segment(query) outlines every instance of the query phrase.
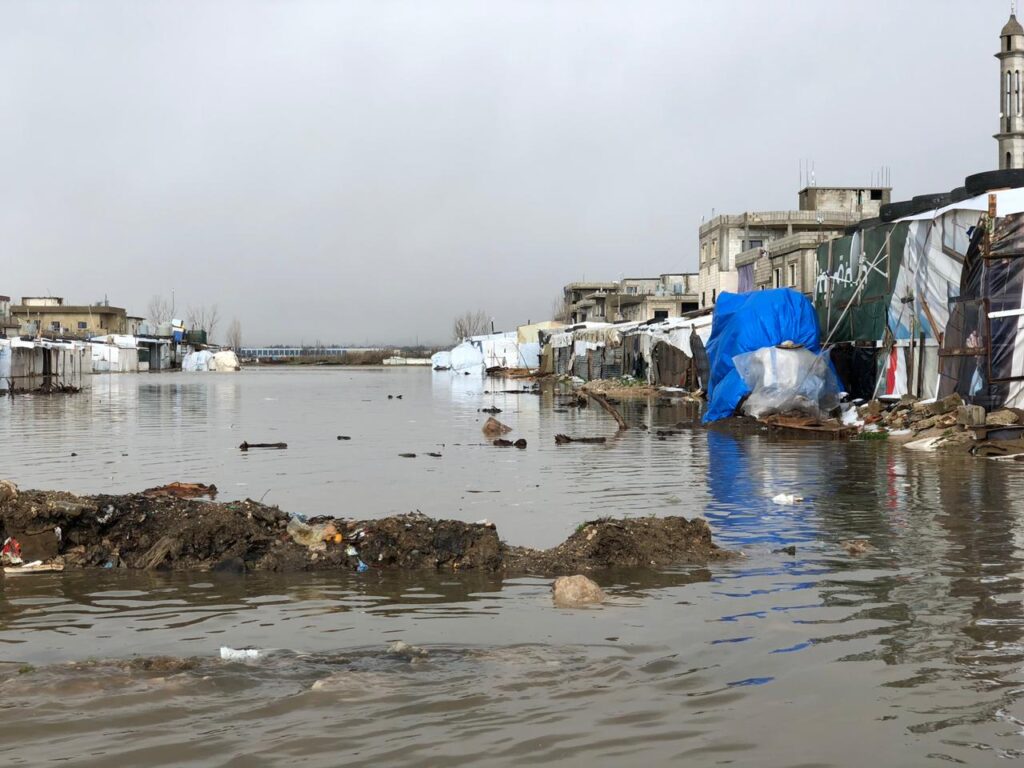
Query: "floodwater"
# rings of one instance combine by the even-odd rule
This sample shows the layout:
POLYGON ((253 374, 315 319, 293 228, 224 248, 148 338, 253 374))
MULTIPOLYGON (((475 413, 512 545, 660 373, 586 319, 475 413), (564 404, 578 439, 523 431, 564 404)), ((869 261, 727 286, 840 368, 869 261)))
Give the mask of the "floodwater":
POLYGON ((605 515, 703 515, 720 543, 747 557, 702 568, 597 574, 611 601, 595 610, 555 609, 546 579, 422 573, 311 576, 72 572, 0 579, 0 762, 11 765, 142 766, 696 765, 845 766, 993 765, 1024 756, 1024 611, 1021 603, 1024 467, 1016 464, 916 454, 881 442, 798 442, 696 429, 659 439, 655 432, 692 416, 685 406, 644 402, 624 407, 630 421, 650 424, 601 445, 554 446, 553 434, 614 435, 612 419, 598 409, 569 409, 554 394, 483 394, 524 385, 409 370, 247 370, 239 374, 96 376, 92 392, 71 397, 22 397, 0 400, 0 473, 27 487, 118 493, 177 480, 216 483, 223 499, 253 497, 305 514, 375 516, 418 509, 431 516, 492 520, 511 544, 554 545, 587 519, 605 515), (482 443, 480 409, 494 405, 528 449, 498 449, 482 443), (244 662, 220 660, 220 646, 260 648, 262 658, 244 662), (427 650, 426 658, 390 655, 387 645, 399 639, 427 650), (241 441, 289 443, 287 451, 238 451, 241 441), (868 538, 874 549, 852 558, 840 542, 868 538), (779 492, 806 497, 791 507, 771 503, 779 492), (772 551, 795 544, 795 557, 772 551))

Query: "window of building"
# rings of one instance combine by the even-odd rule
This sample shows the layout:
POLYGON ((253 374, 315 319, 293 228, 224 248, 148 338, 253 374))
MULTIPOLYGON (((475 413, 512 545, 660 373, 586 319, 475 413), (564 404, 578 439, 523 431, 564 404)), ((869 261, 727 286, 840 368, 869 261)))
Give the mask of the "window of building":
POLYGON ((1007 70, 1005 77, 1004 106, 1005 126, 1005 130, 1009 132, 1009 116, 1011 108, 1011 73, 1007 70))
POLYGON ((87 323, 84 321, 78 321, 77 326, 78 330, 83 330, 87 329, 87 323))
POLYGON ((51 321, 50 325, 51 331, 58 332, 61 330, 60 321, 51 321))
POLYGON ((654 320, 663 320, 668 319, 668 314, 669 314, 667 310, 654 310, 654 320))
POLYGON ((1011 152, 1006 152, 1005 168, 1012 168, 1012 157, 1011 152))
POLYGON ((705 301, 706 295, 704 291, 702 291, 701 294, 701 302, 700 302, 702 307, 705 306, 705 301))
POLYGON ((763 239, 751 239, 747 241, 746 250, 763 247, 763 239))
POLYGON ((872 189, 871 192, 871 200, 882 200, 882 189, 872 189))
POLYGON ((1021 95, 1020 72, 1019 70, 1014 72, 1015 87, 1015 114, 1019 116, 1021 115, 1021 95))
POLYGON ((712 304, 714 304, 716 300, 717 294, 717 289, 712 289, 712 304))
POLYGON ((789 285, 795 287, 797 286, 797 279, 796 264, 792 262, 789 266, 789 285))
POLYGON ((781 267, 778 267, 773 270, 773 287, 777 288, 781 287, 782 281, 782 271, 781 267))

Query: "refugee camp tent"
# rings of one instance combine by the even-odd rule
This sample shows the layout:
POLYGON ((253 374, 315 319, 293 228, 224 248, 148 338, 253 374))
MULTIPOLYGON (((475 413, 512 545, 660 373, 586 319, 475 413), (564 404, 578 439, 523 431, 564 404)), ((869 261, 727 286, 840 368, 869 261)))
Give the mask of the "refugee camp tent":
POLYGON ((214 357, 212 352, 204 349, 192 351, 186 354, 182 361, 182 370, 188 372, 202 372, 215 370, 214 357))
POLYGON ((485 370, 483 352, 469 341, 464 341, 453 348, 450 353, 450 364, 451 370, 459 373, 474 372, 482 375, 485 370))
POLYGON ((732 416, 741 400, 750 390, 736 369, 733 359, 737 355, 781 344, 788 341, 817 353, 820 349, 818 320, 813 305, 804 295, 791 289, 785 288, 743 294, 721 293, 714 308, 712 330, 707 346, 707 352, 710 364, 710 378, 708 388, 708 405, 703 421, 710 422, 732 416))
POLYGON ((7 340, 0 340, 0 391, 7 391, 12 388, 19 391, 51 390, 61 388, 81 388, 89 386, 92 361, 88 346, 84 342, 73 340, 53 340, 15 337, 7 340))
POLYGON ((860 397, 913 394, 922 397, 941 397, 957 392, 967 401, 988 408, 1024 405, 1024 339, 1021 332, 1024 251, 1021 220, 1024 213, 1024 189, 1014 188, 987 193, 887 223, 878 223, 818 247, 818 274, 814 300, 832 359, 849 394, 860 397), (990 203, 996 216, 989 220, 990 203))
POLYGON ((233 372, 241 370, 240 361, 235 352, 231 350, 221 350, 213 354, 212 360, 211 369, 217 372, 233 372))

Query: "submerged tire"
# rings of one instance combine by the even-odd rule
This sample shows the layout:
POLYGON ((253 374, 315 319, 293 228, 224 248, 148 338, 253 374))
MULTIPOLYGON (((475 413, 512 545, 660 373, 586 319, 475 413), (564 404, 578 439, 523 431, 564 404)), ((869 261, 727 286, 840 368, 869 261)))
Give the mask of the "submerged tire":
POLYGON ((1024 187, 1024 169, 1006 169, 979 173, 967 176, 965 180, 965 189, 971 197, 995 190, 1007 188, 1024 187))

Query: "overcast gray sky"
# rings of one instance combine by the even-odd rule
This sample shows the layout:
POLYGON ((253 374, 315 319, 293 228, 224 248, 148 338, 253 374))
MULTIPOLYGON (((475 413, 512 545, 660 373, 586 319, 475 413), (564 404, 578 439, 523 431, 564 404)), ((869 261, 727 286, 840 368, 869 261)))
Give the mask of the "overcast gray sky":
POLYGON ((142 315, 153 293, 174 294, 178 306, 218 303, 224 322, 238 316, 246 343, 448 341, 452 317, 466 309, 485 309, 502 328, 546 317, 565 282, 696 270, 697 231, 702 215, 795 207, 801 157, 815 160, 818 184, 866 184, 879 166, 890 165, 897 198, 951 189, 968 173, 995 168, 998 112, 998 34, 1010 11, 1006 0, 712 1, 448 2, 368 0, 357 2, 6 2, 0 3, 0 294, 55 294, 83 304, 104 298, 142 315))

